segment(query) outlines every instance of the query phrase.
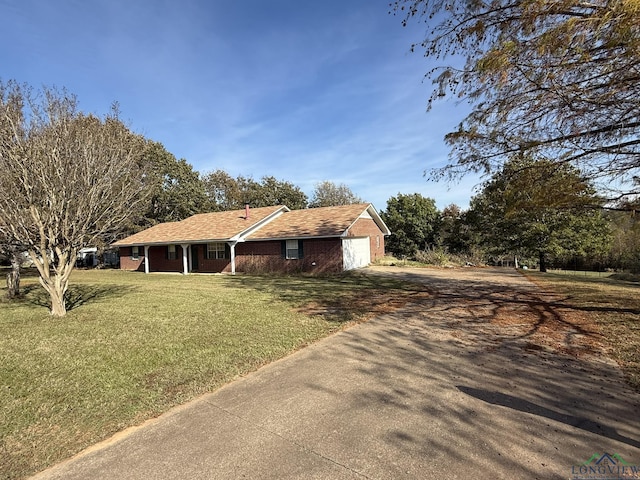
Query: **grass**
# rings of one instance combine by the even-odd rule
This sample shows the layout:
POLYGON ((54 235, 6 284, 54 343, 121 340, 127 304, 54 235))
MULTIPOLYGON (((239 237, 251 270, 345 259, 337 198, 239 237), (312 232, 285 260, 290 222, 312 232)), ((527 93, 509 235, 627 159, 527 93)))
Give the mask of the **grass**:
POLYGON ((388 308, 392 298, 396 302, 411 294, 411 287, 384 278, 349 275, 322 278, 312 277, 287 277, 146 275, 125 271, 74 271, 69 296, 70 311, 62 320, 48 314, 48 298, 34 275, 22 275, 22 298, 10 302, 5 298, 6 289, 0 290, 0 478, 15 479, 37 472, 129 426, 136 425, 177 405, 220 386, 344 327, 388 308))
POLYGON ((612 276, 614 274, 611 272, 606 272, 583 270, 571 270, 553 269, 549 269, 547 273, 553 273, 559 275, 579 277, 588 277, 607 278, 612 276))
POLYGON ((631 386, 640 392, 640 284, 619 280, 616 276, 574 275, 570 272, 560 273, 556 272, 543 274, 527 270, 526 276, 538 284, 564 296, 562 303, 586 315, 597 324, 611 356, 618 362, 631 386))
POLYGON ((412 267, 417 267, 415 268, 431 266, 429 265, 415 260, 405 259, 399 259, 395 257, 391 256, 385 256, 376 260, 375 265, 384 266, 412 267))
MULTIPOLYGON (((292 352, 346 326, 404 304, 422 287, 377 276, 341 275, 330 277, 292 277, 148 275, 110 270, 104 271, 74 271, 69 298, 70 312, 61 320, 48 315, 48 298, 33 274, 23 274, 21 299, 6 301, 4 288, 0 288, 0 479, 22 478, 58 462, 128 426, 135 425, 292 352)), ((620 363, 630 383, 640 392, 640 285, 607 277, 566 275, 528 271, 524 274, 545 288, 561 294, 563 303, 597 322, 614 358, 620 363)))

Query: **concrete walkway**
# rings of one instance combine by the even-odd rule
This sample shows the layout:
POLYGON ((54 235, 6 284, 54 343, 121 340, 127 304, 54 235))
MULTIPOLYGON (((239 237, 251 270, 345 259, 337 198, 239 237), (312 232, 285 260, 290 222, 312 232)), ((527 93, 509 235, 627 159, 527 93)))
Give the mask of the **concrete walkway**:
POLYGON ((505 302, 520 302, 537 288, 515 272, 467 269, 459 273, 432 271, 394 272, 425 283, 433 294, 430 299, 341 332, 179 408, 37 475, 36 479, 283 479, 572 478, 572 467, 586 462, 595 453, 617 453, 629 464, 640 464, 640 406, 638 395, 629 390, 613 362, 597 358, 579 359, 549 351, 527 348, 529 340, 520 334, 502 333, 491 321, 505 302))

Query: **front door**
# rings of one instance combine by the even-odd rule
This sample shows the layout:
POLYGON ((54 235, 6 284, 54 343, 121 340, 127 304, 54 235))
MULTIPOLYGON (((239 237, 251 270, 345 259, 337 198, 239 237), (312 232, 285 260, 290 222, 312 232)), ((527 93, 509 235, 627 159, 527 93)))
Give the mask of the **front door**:
POLYGON ((192 270, 196 272, 199 268, 198 259, 198 249, 197 245, 191 245, 191 250, 192 270))

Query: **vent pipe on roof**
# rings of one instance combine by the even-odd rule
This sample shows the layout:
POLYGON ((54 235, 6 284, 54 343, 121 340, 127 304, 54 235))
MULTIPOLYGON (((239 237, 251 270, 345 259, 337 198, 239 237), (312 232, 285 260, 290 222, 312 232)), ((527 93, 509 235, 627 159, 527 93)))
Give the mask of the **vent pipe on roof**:
POLYGON ((250 214, 250 208, 248 203, 246 203, 245 206, 245 219, 247 219, 248 221, 250 214))

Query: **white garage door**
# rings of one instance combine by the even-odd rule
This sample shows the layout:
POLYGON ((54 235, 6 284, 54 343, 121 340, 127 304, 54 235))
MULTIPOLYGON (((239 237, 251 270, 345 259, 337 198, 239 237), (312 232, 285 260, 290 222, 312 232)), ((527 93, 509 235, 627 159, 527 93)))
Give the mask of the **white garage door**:
POLYGON ((370 246, 369 237, 364 238, 351 238, 343 239, 342 246, 343 244, 343 265, 344 271, 367 266, 370 262, 370 246))

